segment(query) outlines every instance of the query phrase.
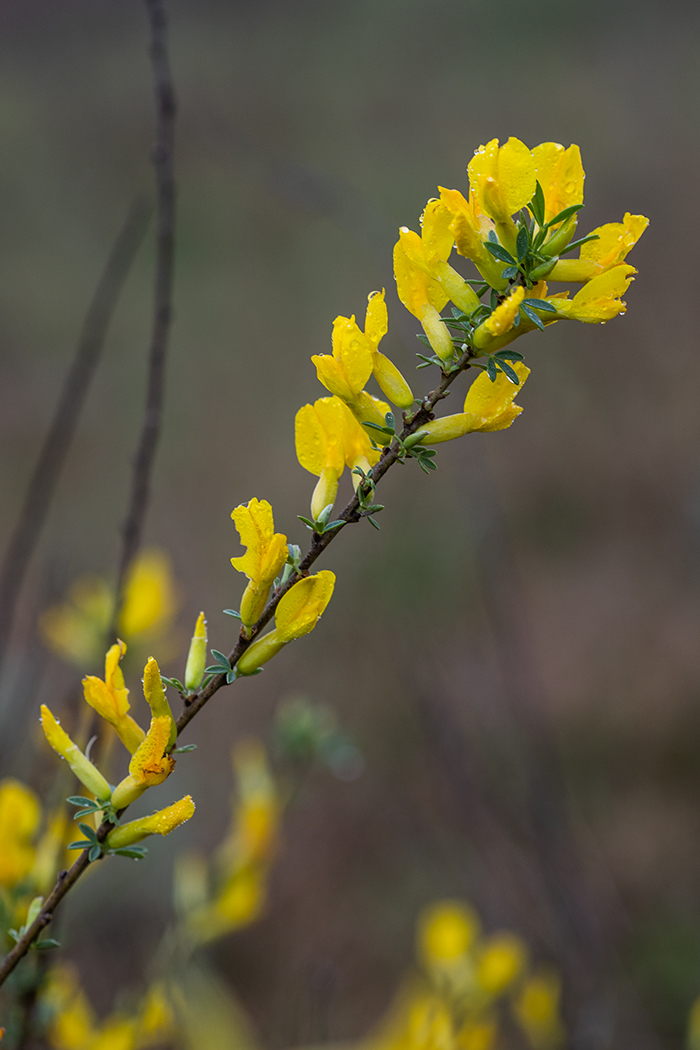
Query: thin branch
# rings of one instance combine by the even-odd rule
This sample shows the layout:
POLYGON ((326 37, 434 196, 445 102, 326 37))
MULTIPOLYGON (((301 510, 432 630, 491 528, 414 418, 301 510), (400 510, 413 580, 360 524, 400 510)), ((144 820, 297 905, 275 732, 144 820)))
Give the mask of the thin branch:
POLYGON ((84 402, 97 367, 116 306, 138 249, 143 239, 150 215, 150 206, 138 199, 132 206, 114 244, 96 288, 85 318, 74 358, 67 374, 59 400, 31 479, 17 523, 10 539, 0 572, 0 669, 4 663, 13 623, 16 606, 29 564, 40 537, 58 481, 72 442, 84 402))
MULTIPOLYGON (((361 520, 358 498, 355 494, 339 516, 344 524, 320 536, 314 534, 310 548, 300 565, 300 571, 292 574, 288 582, 274 593, 265 611, 251 630, 249 638, 241 635, 229 658, 232 667, 271 619, 280 600, 299 579, 308 574, 308 570, 346 525, 361 520)), ((58 904, 89 866, 89 851, 84 851, 69 871, 60 873, 57 882, 39 914, 0 966, 0 986, 13 970, 51 920, 58 904)), ((435 405, 447 396, 449 388, 459 374, 468 368, 473 353, 470 349, 460 359, 456 369, 444 376, 438 387, 424 398, 416 413, 405 425, 400 436, 401 441, 415 433, 432 418, 435 405)), ((178 736, 215 693, 226 684, 226 675, 216 675, 202 690, 193 697, 177 721, 178 736)), ((400 443, 394 440, 368 475, 376 485, 400 457, 400 443)), ((111 823, 103 822, 97 832, 98 840, 103 843, 112 827, 111 823)))
POLYGON ((156 108, 156 131, 153 155, 157 188, 157 236, 153 325, 149 356, 147 392, 143 426, 133 465, 132 484, 128 509, 123 529, 123 542, 117 577, 117 598, 112 627, 112 635, 118 620, 129 570, 140 547, 149 500, 152 468, 160 434, 164 397, 166 360, 172 319, 172 302, 175 218, 174 135, 176 103, 167 49, 167 21, 162 0, 145 0, 150 22, 150 52, 156 108))

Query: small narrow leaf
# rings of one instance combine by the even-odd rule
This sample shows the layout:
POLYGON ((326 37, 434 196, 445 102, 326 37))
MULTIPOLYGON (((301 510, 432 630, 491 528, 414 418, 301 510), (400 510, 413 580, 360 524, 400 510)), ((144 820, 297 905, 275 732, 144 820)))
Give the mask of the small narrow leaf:
POLYGON ((566 221, 569 217, 577 212, 585 206, 582 204, 574 204, 564 209, 546 223, 547 228, 550 228, 561 223, 566 221))
POLYGON ((500 369, 506 376, 511 383, 516 386, 520 386, 520 381, 518 375, 511 366, 501 359, 500 364, 500 369))
POLYGON ((223 653, 217 650, 212 648, 211 651, 212 654, 220 664, 224 665, 230 670, 230 662, 228 657, 223 653))
POLYGON ((517 265, 516 259, 499 243, 490 240, 483 243, 489 252, 490 251, 493 256, 501 261, 514 265, 517 265))
POLYGON ((522 312, 541 330, 544 331, 544 325, 542 321, 534 311, 528 306, 523 304, 521 308, 522 312))
POLYGON ((527 254, 529 247, 529 239, 527 227, 523 225, 519 230, 517 237, 516 244, 517 259, 520 263, 527 254))
POLYGON ((89 861, 92 863, 99 859, 101 855, 101 846, 98 844, 93 846, 90 850, 89 855, 89 861))
POLYGON ((572 242, 563 249, 560 254, 563 255, 568 253, 588 242, 599 239, 599 235, 595 234, 592 234, 572 242))
POLYGON ((541 311, 556 313, 556 307, 549 301, 537 298, 527 298, 523 300, 523 305, 536 309, 543 310, 541 311))
POLYGON ((241 619, 240 613, 238 611, 231 609, 224 609, 223 612, 225 614, 233 617, 239 620, 241 619))
POLYGON ((491 381, 494 383, 497 377, 498 371, 495 361, 490 357, 486 366, 486 371, 491 381))

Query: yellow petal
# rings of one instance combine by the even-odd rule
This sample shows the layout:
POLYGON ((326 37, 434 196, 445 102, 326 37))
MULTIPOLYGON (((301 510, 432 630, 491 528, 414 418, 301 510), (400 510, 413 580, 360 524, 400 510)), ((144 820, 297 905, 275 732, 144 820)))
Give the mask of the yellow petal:
POLYGON ((527 204, 533 197, 536 185, 535 161, 530 150, 518 139, 511 137, 502 147, 498 147, 498 139, 494 139, 485 146, 481 146, 468 166, 470 182, 482 208, 489 216, 498 221, 507 222, 512 214, 527 204))
POLYGON ((532 151, 536 169, 536 177, 542 187, 545 200, 545 220, 549 221, 560 212, 571 205, 583 203, 583 187, 585 175, 582 166, 579 146, 573 145, 566 149, 558 143, 548 142, 536 146, 532 151))
POLYGON ((378 351, 375 355, 373 373, 383 393, 399 408, 408 409, 413 405, 414 397, 411 389, 399 370, 385 355, 378 351))
POLYGON ((298 410, 295 419, 295 441, 297 458, 303 468, 316 475, 321 475, 325 459, 326 436, 320 420, 311 404, 307 404, 298 410))
MULTIPOLYGON (((368 461, 368 465, 373 465, 378 461, 380 452, 372 448, 370 439, 349 408, 343 405, 343 448, 346 465, 352 469, 358 460, 363 458, 368 461)), ((380 353, 375 357, 384 357, 380 353)))
MULTIPOLYGON (((525 289, 521 286, 517 286, 510 295, 499 304, 480 328, 494 338, 505 334, 512 328, 525 295, 525 289)), ((479 345, 476 340, 474 345, 479 345)))
POLYGON ((314 355, 310 358, 316 367, 318 380, 332 393, 345 401, 352 400, 353 392, 344 373, 342 366, 332 355, 314 355))
POLYGON ((332 506, 335 502, 339 485, 339 475, 335 469, 327 467, 322 470, 312 495, 310 507, 312 520, 317 521, 322 513, 328 506, 332 506))
POLYGON ((282 639, 289 641, 300 637, 313 630, 331 598, 335 583, 335 574, 327 570, 323 570, 316 575, 307 577, 294 585, 281 600, 277 608, 275 619, 277 632, 282 639))
MULTIPOLYGON (((385 417, 391 406, 363 390, 354 401, 348 405, 349 408, 357 422, 361 425, 367 422, 372 422, 380 426, 386 426, 385 417)), ((382 440, 382 435, 376 431, 371 431, 370 436, 379 444, 382 440)))
POLYGON ((593 261, 605 268, 609 268, 623 262, 629 252, 639 239, 649 224, 649 220, 643 216, 626 213, 622 223, 609 223, 597 228, 591 232, 600 238, 596 241, 591 241, 581 246, 580 258, 593 261))
POLYGON ((430 200, 421 216, 423 256, 430 267, 437 260, 446 261, 450 254, 455 240, 451 230, 452 214, 441 200, 430 200))
MULTIPOLYGON (((512 366, 520 380, 520 385, 516 386, 500 371, 493 383, 484 371, 472 384, 465 399, 464 412, 472 416, 480 424, 472 429, 501 429, 501 427, 491 428, 487 425, 499 419, 509 407, 531 372, 522 362, 513 362, 512 366)), ((504 425, 509 426, 515 415, 504 425)))
POLYGON ((621 264, 596 276, 581 288, 571 301, 555 297, 548 297, 561 316, 587 323, 602 323, 621 313, 626 312, 626 304, 620 298, 626 291, 632 280, 632 275, 635 271, 634 267, 625 264, 621 264))
POLYGON ((399 298, 403 304, 412 314, 420 319, 422 310, 426 304, 432 305, 436 311, 442 310, 448 301, 448 297, 439 282, 428 276, 408 258, 402 238, 396 244, 394 250, 394 270, 399 298))
POLYGON ((35 793, 14 778, 6 778, 0 784, 0 887, 13 887, 29 874, 35 864, 35 851, 31 840, 38 826, 41 814, 40 803, 35 793))
POLYGON ((453 962, 464 957, 471 947, 479 933, 479 920, 474 910, 458 901, 445 901, 425 909, 419 921, 418 932, 418 944, 419 954, 429 967, 438 966, 453 962))
POLYGON ((144 695, 154 717, 164 717, 170 720, 171 730, 169 744, 173 744, 177 736, 177 730, 170 706, 166 696, 159 668, 155 659, 151 657, 145 665, 143 683, 144 695))
POLYGON ((354 317, 350 318, 339 316, 334 321, 332 337, 333 349, 333 357, 340 365, 352 398, 364 387, 371 373, 372 365, 372 352, 369 342, 359 328, 354 317))
POLYGON ((377 291, 370 293, 366 312, 365 325, 365 335, 374 351, 379 343, 388 330, 388 315, 385 300, 385 293, 384 288, 381 292, 377 291))

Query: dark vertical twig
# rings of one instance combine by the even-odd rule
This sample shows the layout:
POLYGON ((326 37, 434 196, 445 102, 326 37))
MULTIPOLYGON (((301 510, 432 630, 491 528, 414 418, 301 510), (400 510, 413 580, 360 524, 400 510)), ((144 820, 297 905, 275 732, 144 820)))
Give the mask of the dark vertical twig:
POLYGON ((0 570, 0 670, 4 662, 13 624, 16 605, 30 561, 39 540, 60 475, 72 442, 83 405, 102 352, 111 320, 126 279, 144 235, 151 207, 141 200, 133 204, 106 263, 86 315, 75 355, 65 380, 59 401, 33 473, 16 526, 11 536, 0 570))
POLYGON ((130 499, 123 529, 123 544, 118 568, 117 585, 117 600, 112 625, 115 629, 123 599, 124 587, 130 567, 140 546, 149 499, 152 468, 160 433, 164 399, 165 369, 172 317, 175 199, 175 187, 173 153, 174 146, 175 98, 167 49, 167 21, 162 0, 145 0, 150 22, 150 51, 156 107, 156 131, 153 153, 157 190, 157 239, 155 273, 153 326, 149 357, 146 403, 141 438, 134 458, 130 499))

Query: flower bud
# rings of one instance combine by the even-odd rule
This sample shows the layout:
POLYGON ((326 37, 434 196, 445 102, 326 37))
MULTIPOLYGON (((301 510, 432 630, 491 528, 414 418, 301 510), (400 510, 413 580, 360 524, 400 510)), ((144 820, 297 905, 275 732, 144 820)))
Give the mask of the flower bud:
POLYGON ((186 690, 190 692, 197 690, 202 680, 207 660, 207 625, 204 613, 200 612, 196 622, 194 631, 191 641, 186 665, 184 682, 186 690))
POLYGON ((195 805, 190 795, 163 809, 148 816, 117 827, 107 836, 106 845, 108 849, 115 849, 127 847, 135 844, 153 834, 166 835, 191 818, 195 811, 195 805))
POLYGON ((41 717, 42 727, 49 743, 60 756, 65 759, 76 776, 85 787, 95 795, 97 799, 104 802, 110 799, 112 791, 110 786, 106 779, 73 742, 47 706, 41 705, 41 717))
POLYGON ((382 391, 398 408, 407 409, 412 406, 414 398, 412 390, 399 370, 385 355, 378 351, 374 355, 373 373, 382 391))
POLYGON ((338 473, 331 467, 325 467, 322 471, 313 493, 311 503, 311 515, 313 520, 317 521, 320 515, 325 508, 334 504, 337 495, 338 487, 338 473))

